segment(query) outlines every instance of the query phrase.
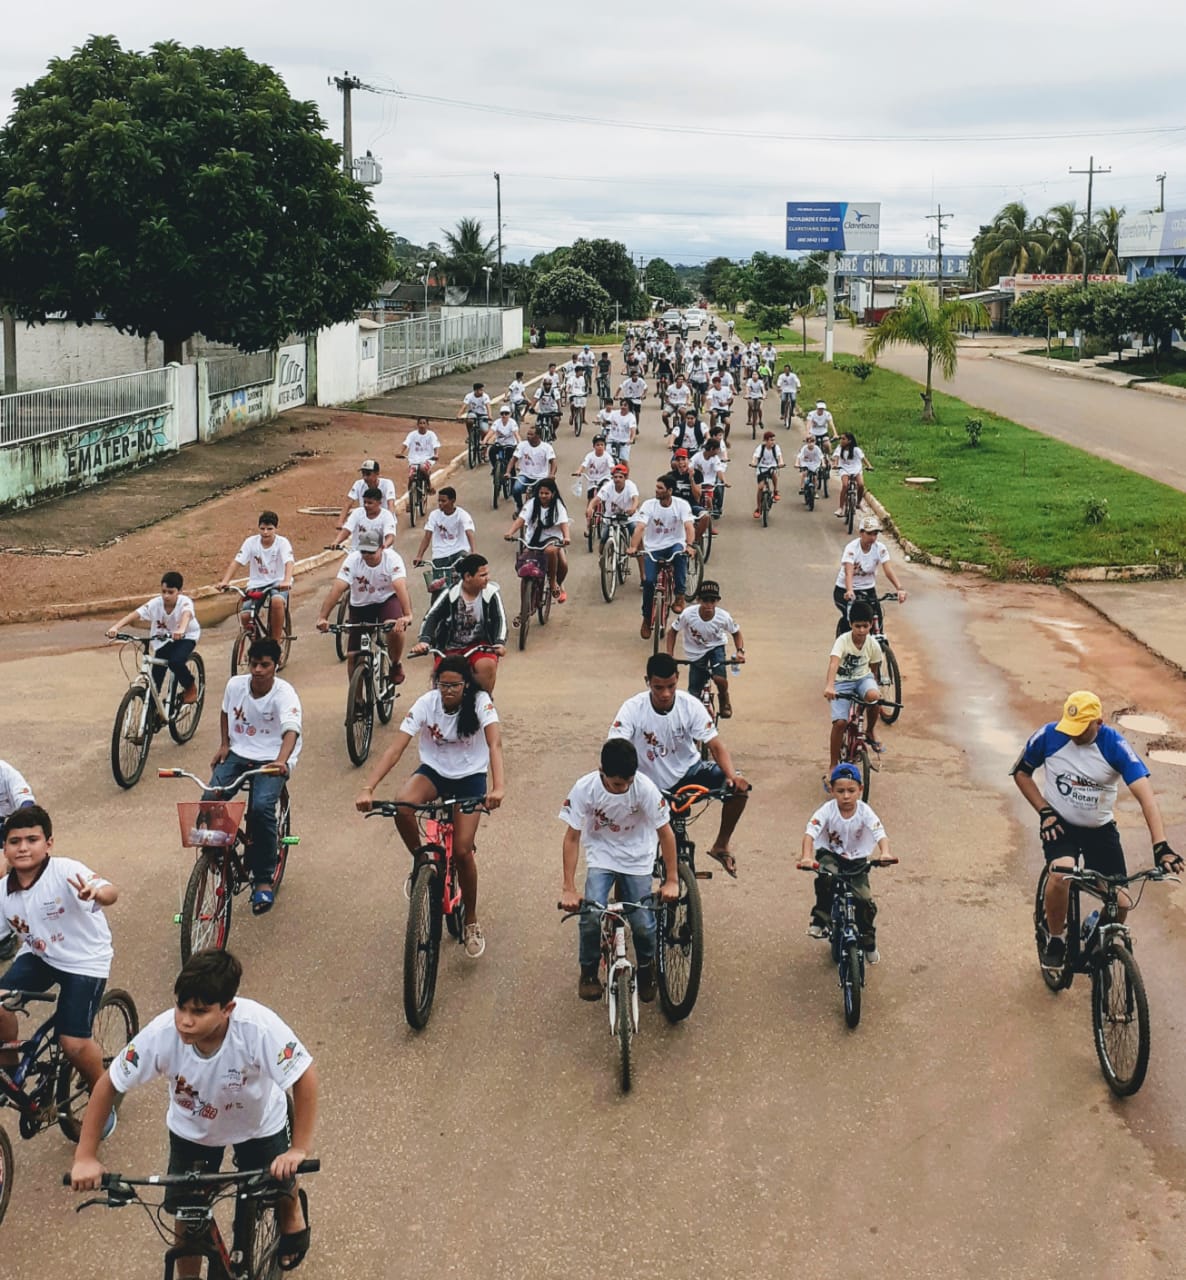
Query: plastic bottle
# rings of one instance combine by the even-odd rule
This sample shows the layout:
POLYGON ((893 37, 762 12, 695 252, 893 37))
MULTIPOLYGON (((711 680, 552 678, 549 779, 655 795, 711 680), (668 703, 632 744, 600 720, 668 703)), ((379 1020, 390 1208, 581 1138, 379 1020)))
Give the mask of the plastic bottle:
POLYGON ((1090 940, 1096 928, 1100 915, 1099 910, 1093 910, 1083 922, 1081 933, 1081 940, 1085 945, 1090 940))

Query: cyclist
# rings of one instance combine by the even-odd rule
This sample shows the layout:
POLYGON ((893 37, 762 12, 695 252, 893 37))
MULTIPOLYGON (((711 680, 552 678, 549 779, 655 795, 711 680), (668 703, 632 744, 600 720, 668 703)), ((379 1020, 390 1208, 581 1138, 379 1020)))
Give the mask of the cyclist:
POLYGON ((763 375, 768 390, 771 388, 773 380, 773 372, 776 366, 777 358, 777 352, 772 341, 768 339, 761 352, 761 363, 759 368, 760 374, 764 366, 765 371, 763 375))
POLYGON ((595 362, 595 357, 589 344, 585 344, 577 357, 577 363, 584 380, 584 392, 586 397, 591 393, 592 389, 593 370, 595 362))
MULTIPOLYGON (((603 511, 608 518, 626 516, 632 533, 637 522, 635 516, 639 506, 640 496, 636 484, 629 479, 629 468, 626 463, 614 464, 610 478, 602 482, 598 489, 591 492, 586 511, 587 522, 591 524, 603 511)), ((608 531, 603 529, 601 537, 602 544, 607 539, 608 531)))
POLYGON ((489 460, 492 472, 500 458, 505 472, 511 457, 519 442, 518 422, 509 405, 503 405, 482 442, 488 446, 489 460))
POLYGON ((719 518, 723 510, 724 490, 728 483, 725 479, 727 463, 724 457, 721 441, 711 434, 702 449, 690 458, 690 469, 700 482, 703 503, 711 512, 714 519, 719 518))
MULTIPOLYGON (((602 744, 599 769, 577 779, 557 816, 567 825, 562 848, 563 871, 560 905, 566 911, 578 911, 582 900, 607 904, 614 889, 620 901, 645 902, 652 894, 656 838, 666 874, 658 895, 663 902, 677 901, 679 895, 678 858, 667 803, 655 784, 638 770, 638 755, 633 745, 621 738, 611 738, 602 744), (576 892, 575 877, 582 845, 587 859, 583 895, 576 892)), ((646 908, 628 913, 638 964, 638 996, 644 1003, 653 1001, 658 990, 655 969, 655 912, 646 908)), ((600 1000, 604 989, 599 977, 600 925, 596 912, 585 912, 579 926, 579 998, 590 1001, 600 1000)))
POLYGON ((743 375, 743 353, 740 345, 734 344, 728 359, 728 368, 735 386, 740 386, 743 375))
POLYGON ((382 492, 375 487, 363 491, 361 507, 354 508, 347 517, 333 545, 339 549, 349 539, 352 550, 358 550, 360 535, 365 531, 377 534, 383 546, 394 546, 397 529, 396 519, 382 503, 382 492))
POLYGON ((795 465, 801 474, 801 480, 799 492, 803 492, 803 473, 811 472, 817 486, 819 473, 826 463, 826 456, 819 447, 814 435, 809 434, 805 438, 802 446, 796 456, 795 465))
POLYGON ((457 505, 456 488, 444 485, 437 493, 438 507, 426 518, 420 544, 414 560, 422 560, 431 541, 433 569, 442 571, 451 568, 462 556, 475 550, 475 524, 469 513, 457 505))
POLYGON ((739 626, 728 612, 719 607, 720 587, 716 581, 704 579, 696 595, 697 609, 687 609, 674 620, 666 638, 666 652, 673 656, 677 634, 682 637, 685 657, 692 663, 688 670, 688 692, 698 699, 710 677, 717 688, 719 697, 719 718, 731 719, 732 711, 727 674, 726 648, 728 636, 732 636, 735 648, 735 661, 743 664, 745 660, 744 642, 739 626))
POLYGON ((475 431, 479 440, 488 428, 492 411, 492 398, 485 391, 484 382, 475 382, 470 393, 463 398, 461 409, 457 416, 466 419, 468 429, 475 431))
MULTIPOLYGON (((258 915, 271 911, 275 898, 272 887, 277 861, 277 808, 284 782, 298 762, 302 743, 302 706, 293 686, 276 674, 281 649, 275 639, 255 639, 248 651, 250 674, 234 675, 227 681, 220 714, 220 745, 212 760, 212 787, 226 787, 236 782, 242 774, 268 764, 278 766, 282 772, 251 779, 248 817, 251 836, 246 853, 253 883, 251 910, 258 915)), ((203 794, 203 799, 219 798, 212 790, 203 794)))
POLYGON ((887 578, 897 593, 900 603, 905 603, 907 594, 900 584, 891 563, 888 549, 878 535, 883 527, 875 517, 867 516, 860 521, 858 536, 845 546, 833 593, 834 603, 842 615, 835 632, 838 637, 849 628, 848 611, 852 600, 868 601, 876 619, 882 618, 876 579, 878 568, 883 566, 887 578))
MULTIPOLYGON (((277 533, 279 518, 274 511, 262 511, 258 521, 258 533, 246 539, 216 586, 221 593, 227 590, 237 565, 248 568, 247 591, 266 590, 266 609, 260 608, 260 621, 269 636, 277 637, 283 634, 285 607, 291 589, 295 562, 291 542, 277 533)), ((239 619, 244 630, 250 629, 253 603, 244 599, 239 619)))
POLYGON ((621 399, 619 410, 610 412, 608 417, 607 434, 613 457, 617 461, 629 462, 631 448, 637 436, 637 421, 628 399, 621 399))
POLYGON ((675 422, 667 438, 666 442, 673 452, 683 449, 690 455, 698 451, 707 437, 707 433, 693 406, 687 405, 682 414, 677 414, 675 422))
POLYGON ((648 386, 641 374, 636 372, 624 379, 619 388, 619 400, 627 404, 635 419, 636 426, 640 426, 642 405, 647 395, 648 386))
POLYGON ((710 416, 710 426, 720 424, 724 430, 724 438, 728 440, 733 399, 732 388, 725 388, 720 374, 714 374, 709 394, 710 416))
POLYGON ((871 750, 880 754, 884 748, 876 736, 875 729, 879 716, 880 672, 884 654, 877 639, 871 633, 874 611, 866 601, 856 601, 849 610, 850 629, 837 637, 830 652, 824 695, 831 707, 830 770, 838 764, 850 708, 846 694, 869 703, 865 738, 871 750))
POLYGON ((709 382, 707 366, 702 355, 697 348, 698 344, 694 344, 693 351, 688 355, 686 369, 690 386, 692 390, 692 401, 698 412, 707 396, 709 382))
POLYGON ((767 393, 766 384, 755 367, 750 373, 745 384, 745 394, 747 402, 747 425, 763 427, 762 413, 762 405, 767 393))
MULTIPOLYGON (((123 617, 105 632, 112 639, 129 625, 147 624, 151 632, 151 653, 154 658, 167 662, 182 691, 182 704, 191 704, 197 700, 198 690, 196 680, 186 665, 194 650, 201 634, 192 599, 182 593, 183 577, 178 571, 168 571, 162 575, 160 593, 123 617)), ((162 687, 166 668, 157 665, 153 670, 153 679, 158 690, 162 687)))
POLYGON ((540 386, 536 390, 534 398, 535 402, 532 411, 536 418, 536 423, 542 435, 550 431, 554 436, 559 414, 558 385, 550 373, 542 379, 540 386))
POLYGON ((791 426, 791 420, 795 412, 798 393, 802 383, 789 364, 784 364, 782 373, 778 376, 777 385, 780 395, 780 413, 785 426, 789 430, 791 426))
MULTIPOLYGON (((1080 858, 1085 868, 1110 876, 1127 876, 1126 862, 1113 812, 1120 781, 1124 781, 1139 805, 1152 842, 1154 859, 1161 869, 1175 873, 1182 871, 1184 861, 1167 843, 1165 829, 1148 768, 1119 731, 1103 723, 1101 700, 1092 691, 1073 691, 1065 701, 1061 718, 1040 728, 1031 736, 1012 770, 1013 782, 1039 817, 1043 854, 1048 867, 1072 867, 1080 858), (1041 766, 1045 774, 1041 791, 1032 775, 1041 766)), ((1065 931, 1069 886, 1064 876, 1047 877, 1044 906, 1049 935, 1042 962, 1049 967, 1059 968, 1066 954, 1065 931)), ((1121 919, 1132 901, 1121 892, 1121 919)))
POLYGON ((436 434, 429 429, 429 419, 421 415, 417 420, 415 429, 406 436, 402 450, 398 457, 407 459, 409 468, 409 488, 413 479, 418 472, 423 474, 428 493, 434 492, 431 480, 432 471, 437 462, 440 448, 440 441, 436 434))
MULTIPOLYGON (((834 872, 844 865, 846 869, 855 871, 860 863, 865 869, 846 881, 856 897, 857 927, 866 962, 872 965, 880 961, 874 922, 878 908, 872 896, 867 869, 868 859, 874 856, 888 857, 890 853, 888 838, 877 814, 860 799, 862 780, 859 767, 846 761, 831 770, 829 777, 830 800, 817 810, 807 824, 803 838, 799 866, 810 866, 814 863, 834 872)), ((815 902, 807 933, 813 938, 826 940, 829 936, 835 882, 832 876, 820 874, 815 879, 815 902)))
POLYGON ((564 550, 570 543, 570 528, 567 510, 560 497, 558 485, 553 477, 546 477, 539 482, 532 497, 526 502, 504 536, 507 541, 515 540, 521 530, 525 531, 526 545, 532 549, 542 549, 545 553, 549 583, 553 598, 560 604, 566 603, 567 596, 563 586, 568 570, 567 558, 564 550))
POLYGON ((576 433, 584 424, 587 399, 587 392, 583 366, 578 363, 567 377, 566 388, 570 409, 570 424, 576 433))
POLYGON ((857 444, 854 433, 846 431, 840 435, 839 447, 835 451, 832 458, 832 464, 841 472, 841 487, 839 497, 840 507, 834 514, 839 518, 844 518, 846 498, 850 485, 855 484, 857 488, 857 501, 858 505, 863 501, 865 492, 863 480, 863 473, 874 469, 867 457, 857 444))
POLYGON ((606 451, 606 437, 600 434, 594 437, 592 450, 586 454, 578 470, 571 473, 573 477, 583 478, 582 495, 588 503, 597 489, 608 479, 614 466, 613 457, 606 451))
MULTIPOLYGON (((113 954, 110 929, 102 908, 113 906, 119 895, 116 887, 80 861, 53 855, 53 820, 43 807, 28 803, 7 816, 3 850, 9 873, 0 879, 0 916, 12 927, 22 944, 17 956, 0 979, 0 991, 44 992, 55 984, 59 989, 55 1029, 64 1055, 93 1091, 103 1073, 102 1050, 93 1036, 93 1023, 109 975, 113 954)), ((17 1014, 0 1009, 0 1043, 19 1040, 17 1014)), ((115 1127, 115 1117, 105 1117, 103 1138, 115 1127)))
POLYGON ((374 459, 365 459, 360 468, 360 478, 353 483, 347 494, 347 500, 341 510, 339 517, 339 527, 345 523, 352 507, 362 505, 363 495, 367 489, 376 488, 380 490, 384 507, 395 517, 397 495, 394 481, 380 475, 380 463, 374 459))
MULTIPOLYGON (((36 803, 33 791, 21 773, 6 761, 0 759, 0 847, 3 842, 5 825, 9 817, 19 809, 31 806, 36 803)), ((0 913, 0 961, 9 960, 21 944, 19 937, 10 927, 4 916, 0 913)))
POLYGON ((598 397, 603 406, 612 402, 612 398, 610 386, 610 379, 612 368, 612 361, 608 351, 603 351, 596 364, 598 397))
POLYGON ((641 637, 648 640, 652 635, 651 614, 658 573, 658 562, 672 560, 674 564, 674 591, 673 612, 680 613, 685 606, 686 566, 686 552, 691 549, 694 536, 692 512, 687 502, 674 496, 676 478, 669 473, 659 477, 655 483, 654 497, 642 503, 638 511, 639 519, 635 526, 630 551, 632 555, 649 554, 642 556, 643 576, 641 637))
MULTIPOLYGON (((488 692, 480 687, 469 662, 461 655, 443 658, 436 669, 435 687, 416 700, 354 804, 363 813, 372 807, 374 790, 400 759, 415 736, 421 765, 397 790, 394 800, 414 804, 483 799, 486 809, 496 810, 502 802, 504 783, 499 717, 488 692)), ((485 938, 477 915, 478 875, 475 857, 475 842, 481 811, 466 812, 453 806, 454 843, 453 852, 467 920, 463 936, 465 954, 476 961, 485 951, 485 938)), ((415 813, 400 809, 395 823, 409 851, 415 855, 422 842, 415 813)))
POLYGON ((826 447, 830 441, 834 444, 839 443, 839 438, 836 432, 834 420, 823 400, 818 400, 814 409, 807 416, 807 425, 822 450, 826 451, 826 447))
MULTIPOLYGON (((389 621, 398 623, 385 635, 395 684, 403 684, 405 677, 401 661, 405 633, 411 624, 412 612, 404 560, 394 549, 383 545, 374 531, 366 530, 359 534, 357 548, 345 559, 323 602, 315 627, 322 633, 328 631, 330 617, 344 592, 349 592, 349 623, 381 623, 389 621)), ((348 641, 348 673, 352 674, 361 645, 361 631, 350 630, 348 641)))
POLYGON ((628 699, 619 709, 607 736, 631 740, 638 754, 640 771, 666 793, 685 785, 699 785, 714 789, 728 786, 734 793, 723 802, 720 827, 708 855, 720 863, 729 876, 736 877, 737 863, 728 845, 747 802, 749 784, 734 767, 730 755, 700 700, 677 688, 679 667, 668 653, 652 654, 646 665, 646 690, 628 699), (701 761, 697 744, 704 744, 713 759, 701 761))
POLYGON ((677 449, 672 456, 672 468, 671 475, 674 482, 674 495, 688 503, 694 519, 694 531, 697 538, 702 537, 711 519, 708 509, 702 504, 704 497, 700 484, 690 467, 687 449, 677 449))
POLYGON ((528 408, 528 402, 526 392, 526 385, 523 380, 524 376, 523 372, 517 371, 508 386, 505 394, 512 415, 517 425, 521 421, 528 408))
POLYGON ((525 492, 546 477, 552 477, 556 474, 557 460, 555 451, 550 442, 543 441, 538 424, 533 424, 528 428, 527 439, 517 445, 509 465, 509 474, 513 476, 512 494, 517 512, 522 509, 525 492))
MULTIPOLYGON (((70 1176, 74 1190, 96 1190, 105 1171, 98 1158, 99 1127, 128 1090, 158 1078, 168 1079, 170 1100, 166 1120, 169 1137, 169 1173, 218 1172, 227 1143, 233 1146, 236 1166, 241 1169, 267 1168, 276 1180, 290 1184, 278 1206, 276 1260, 281 1270, 292 1270, 302 1262, 311 1246, 307 1194, 292 1181, 299 1166, 311 1152, 318 1097, 318 1074, 309 1051, 286 1022, 268 1007, 237 995, 243 969, 234 954, 209 948, 192 954, 174 982, 175 1007, 156 1016, 114 1060, 98 1084, 85 1117, 70 1176), (293 1096, 290 1140, 286 1096, 293 1096)), ((164 1198, 164 1209, 175 1212, 195 1197, 183 1187, 169 1187, 164 1198)), ((201 1275, 201 1258, 181 1258, 171 1273, 181 1278, 201 1275)), ((184 1248, 188 1228, 177 1223, 175 1242, 184 1248)))
POLYGON ((460 578, 451 588, 438 594, 422 621, 417 642, 409 652, 409 656, 420 656, 429 652, 430 647, 448 656, 462 655, 475 646, 482 646, 495 652, 472 652, 467 656, 479 686, 492 696, 497 676, 498 659, 505 655, 507 621, 498 586, 489 582, 488 560, 478 552, 463 557, 454 567, 460 578))
MULTIPOLYGON (((773 501, 780 502, 778 471, 784 464, 781 447, 775 443, 775 432, 766 430, 760 443, 753 452, 752 463, 756 469, 757 490, 759 494, 765 478, 769 477, 773 484, 773 501)), ((760 504, 757 498, 753 518, 760 519, 761 515, 760 504)))

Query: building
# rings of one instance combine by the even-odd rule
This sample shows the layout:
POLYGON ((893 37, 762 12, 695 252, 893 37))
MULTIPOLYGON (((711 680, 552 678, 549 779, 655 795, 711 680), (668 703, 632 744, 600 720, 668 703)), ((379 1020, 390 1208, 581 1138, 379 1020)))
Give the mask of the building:
POLYGON ((1118 257, 1125 263, 1129 282, 1159 274, 1172 274, 1181 279, 1186 279, 1186 209, 1135 214, 1122 220, 1119 229, 1118 257))

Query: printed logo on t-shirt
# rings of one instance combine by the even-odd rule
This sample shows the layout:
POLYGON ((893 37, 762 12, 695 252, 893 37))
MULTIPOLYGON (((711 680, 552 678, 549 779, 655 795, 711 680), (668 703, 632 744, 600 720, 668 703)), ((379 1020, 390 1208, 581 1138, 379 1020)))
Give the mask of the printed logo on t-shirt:
POLYGON ((123 1056, 123 1062, 134 1068, 139 1066, 139 1055, 133 1042, 126 1047, 123 1056))
POLYGON ((279 1065, 292 1060, 296 1055, 298 1046, 296 1041, 290 1041, 280 1052, 277 1057, 277 1064, 279 1065))

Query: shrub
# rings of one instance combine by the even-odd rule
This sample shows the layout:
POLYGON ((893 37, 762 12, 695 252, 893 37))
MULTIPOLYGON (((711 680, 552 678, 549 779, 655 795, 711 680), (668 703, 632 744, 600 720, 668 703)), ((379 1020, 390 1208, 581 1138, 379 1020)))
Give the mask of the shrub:
POLYGON ((1085 522, 1092 525, 1102 524, 1108 518, 1108 498, 1098 498, 1091 494, 1085 503, 1084 516, 1085 522))
POLYGON ((971 447, 979 447, 983 426, 982 420, 978 418, 968 418, 965 423, 965 431, 968 437, 968 442, 971 447))

